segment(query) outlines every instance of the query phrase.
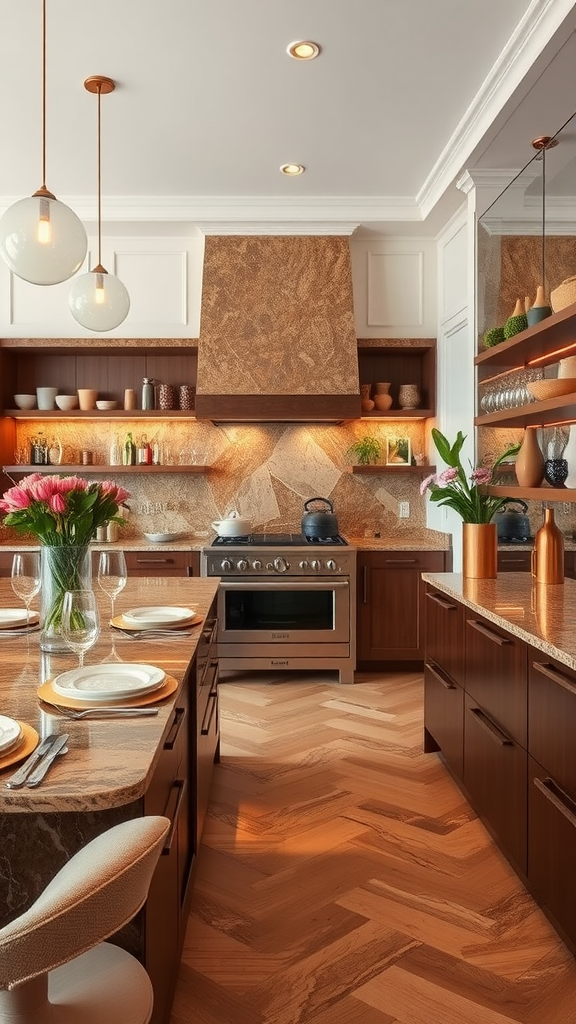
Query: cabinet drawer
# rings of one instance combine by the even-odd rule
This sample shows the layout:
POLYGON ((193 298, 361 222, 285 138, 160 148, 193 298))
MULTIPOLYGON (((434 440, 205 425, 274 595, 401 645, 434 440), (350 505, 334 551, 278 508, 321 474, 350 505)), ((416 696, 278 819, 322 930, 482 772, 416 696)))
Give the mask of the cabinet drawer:
POLYGON ((467 609, 465 633, 465 689, 500 727, 525 748, 527 744, 527 712, 526 645, 520 640, 504 630, 500 629, 491 622, 473 614, 467 609))
POLYGON ((187 551, 156 551, 152 550, 139 552, 133 551, 124 552, 128 571, 133 575, 141 575, 184 576, 188 575, 189 555, 187 551))
POLYGON ((528 810, 529 831, 527 876, 538 900, 542 903, 574 948, 576 944, 576 887, 574 883, 574 865, 576 861, 576 792, 568 793, 537 762, 529 758, 528 810))
POLYGON ((565 666, 545 656, 542 652, 529 648, 529 720, 528 751, 559 783, 576 794, 576 674, 565 666))
POLYGON ((442 550, 437 552, 427 551, 399 551, 371 552, 370 557, 372 564, 380 568, 399 569, 408 568, 431 572, 442 572, 445 568, 445 554, 442 550))
POLYGON ((477 813, 492 829, 502 847, 516 866, 525 874, 526 870, 527 826, 527 753, 504 732, 472 698, 466 695, 464 722, 464 784, 477 813))
POLYGON ((464 694, 462 688, 444 674, 439 666, 426 662, 424 669, 424 723, 426 729, 437 743, 450 767, 459 778, 463 776, 464 694))
POLYGON ((431 586, 426 587, 424 603, 426 660, 432 662, 441 667, 442 671, 458 683, 464 684, 464 606, 431 586))
POLYGON ((529 572, 531 568, 531 550, 521 550, 519 551, 499 551, 497 557, 497 567, 498 571, 509 572, 529 572))

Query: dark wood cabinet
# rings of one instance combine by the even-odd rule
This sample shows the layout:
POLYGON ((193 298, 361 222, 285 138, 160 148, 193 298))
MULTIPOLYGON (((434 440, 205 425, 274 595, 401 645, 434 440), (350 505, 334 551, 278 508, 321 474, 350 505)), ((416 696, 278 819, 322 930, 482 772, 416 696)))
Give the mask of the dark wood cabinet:
POLYGON ((424 750, 428 752, 435 750, 440 750, 449 766, 458 778, 463 778, 464 732, 464 690, 446 674, 440 666, 426 661, 424 668, 424 705, 425 727, 424 750))
POLYGON ((576 950, 576 886, 574 882, 574 866, 576 862, 576 791, 567 792, 542 765, 530 757, 528 780, 528 879, 537 899, 560 933, 572 949, 576 950))
POLYGON ((360 382, 372 384, 383 381, 390 382, 390 393, 393 399, 392 407, 384 413, 375 410, 368 413, 362 413, 362 418, 389 418, 406 416, 406 411, 399 407, 398 397, 400 385, 407 382, 417 384, 420 396, 418 408, 409 411, 411 418, 427 418, 435 416, 436 394, 436 339, 419 339, 416 344, 404 345, 396 341, 372 346, 363 339, 358 339, 358 355, 360 382))
POLYGON ((139 551, 125 551, 128 573, 133 576, 200 576, 200 552, 161 550, 150 549, 139 551))
POLYGON ((497 557, 497 572, 530 572, 531 566, 531 550, 523 549, 515 550, 499 550, 497 557))
POLYGON ((476 811, 495 836, 506 853, 522 874, 526 874, 527 822, 526 776, 527 764, 527 753, 474 699, 467 694, 465 700, 464 735, 464 768, 463 779, 466 790, 476 811))
POLYGON ((464 609, 461 603, 427 585, 425 592, 424 606, 425 622, 425 644, 426 660, 440 667, 444 673, 462 686, 464 685, 464 609))
POLYGON ((200 641, 197 650, 196 687, 196 820, 196 853, 198 849, 208 806, 211 781, 214 762, 218 757, 219 731, 218 698, 218 658, 216 641, 217 629, 217 620, 214 614, 205 620, 200 641))
POLYGON ((424 655, 424 634, 422 624, 424 590, 421 575, 424 571, 445 571, 448 551, 371 551, 358 553, 357 632, 357 662, 400 661, 422 662, 424 655))
POLYGON ((527 744, 527 689, 526 670, 527 666, 526 645, 520 640, 483 617, 475 615, 466 610, 465 621, 465 690, 498 726, 526 748, 527 744))

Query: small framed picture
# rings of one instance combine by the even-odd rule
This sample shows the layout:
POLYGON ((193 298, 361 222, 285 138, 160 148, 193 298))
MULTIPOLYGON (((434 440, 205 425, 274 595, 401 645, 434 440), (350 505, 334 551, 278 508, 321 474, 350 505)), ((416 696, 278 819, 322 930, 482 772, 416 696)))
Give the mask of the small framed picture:
POLYGON ((386 465, 390 465, 407 466, 411 465, 411 447, 409 438, 405 437, 388 437, 386 443, 386 465))

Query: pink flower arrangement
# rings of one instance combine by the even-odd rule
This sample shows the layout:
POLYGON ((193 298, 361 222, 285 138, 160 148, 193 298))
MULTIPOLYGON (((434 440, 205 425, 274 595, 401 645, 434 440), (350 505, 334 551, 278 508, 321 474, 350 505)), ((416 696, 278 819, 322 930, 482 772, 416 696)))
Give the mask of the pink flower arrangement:
POLYGON ((453 445, 435 428, 432 428, 432 437, 439 454, 448 467, 437 474, 431 474, 423 480, 420 489, 421 494, 430 493, 430 500, 452 508, 461 515, 464 522, 480 524, 490 522, 497 511, 505 505, 509 498, 495 497, 479 489, 492 482, 494 471, 503 460, 518 451, 519 445, 517 444, 508 449, 497 459, 492 468, 478 467, 472 470, 469 482, 460 460, 460 452, 466 439, 460 430, 453 445))
POLYGON ((29 533, 37 537, 41 544, 48 546, 73 545, 78 547, 86 545, 95 535, 98 527, 112 521, 120 524, 124 522, 119 512, 120 505, 130 496, 128 492, 109 480, 99 483, 88 483, 85 479, 75 476, 66 477, 50 476, 34 473, 5 492, 0 502, 0 512, 5 513, 4 524, 12 527, 21 533, 29 533))

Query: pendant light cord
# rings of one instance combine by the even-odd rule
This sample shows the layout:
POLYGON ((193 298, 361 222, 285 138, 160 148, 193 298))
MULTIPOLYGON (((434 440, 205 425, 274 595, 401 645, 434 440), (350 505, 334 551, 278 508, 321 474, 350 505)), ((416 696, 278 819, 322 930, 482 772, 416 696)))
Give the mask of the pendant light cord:
POLYGON ((46 191, 46 0, 43 0, 42 11, 42 189, 46 191))
POLYGON ((98 229, 98 265, 102 266, 101 245, 102 239, 101 216, 101 90, 101 85, 99 85, 97 91, 97 185, 97 207, 98 229))
POLYGON ((545 253, 546 247, 546 144, 542 150, 542 285, 545 291, 546 285, 545 277, 546 269, 546 257, 545 253))

